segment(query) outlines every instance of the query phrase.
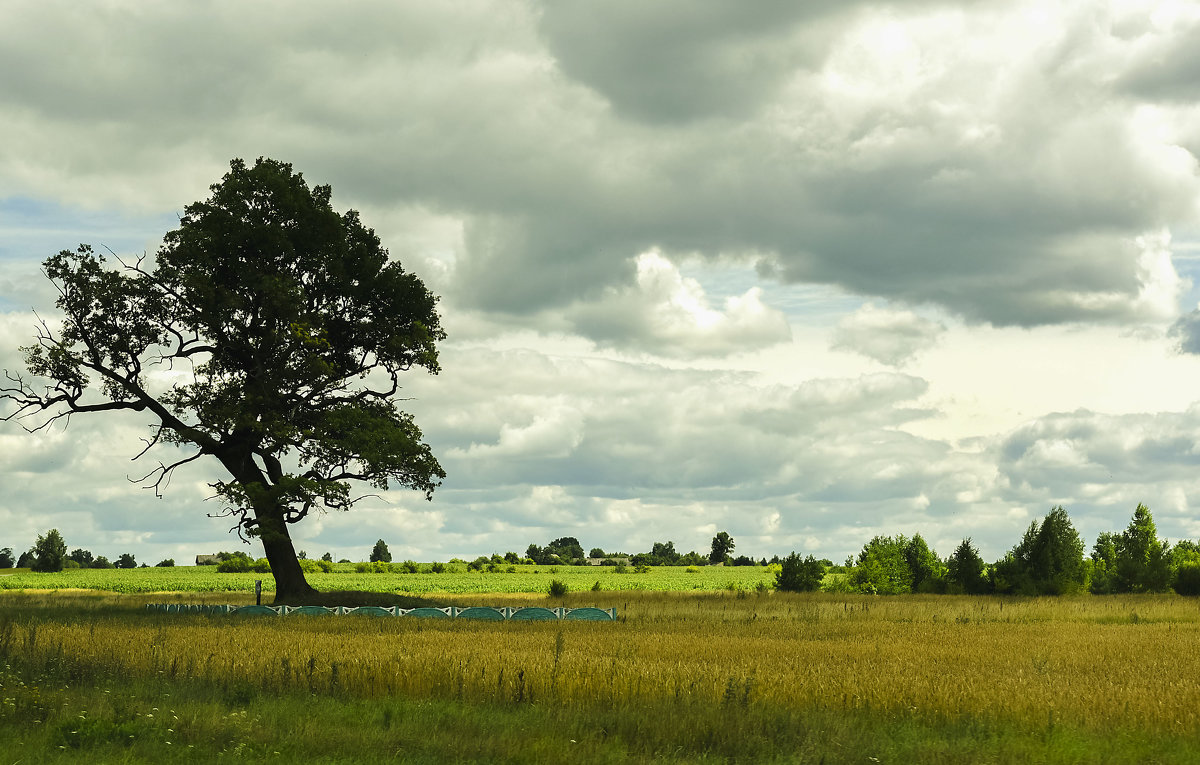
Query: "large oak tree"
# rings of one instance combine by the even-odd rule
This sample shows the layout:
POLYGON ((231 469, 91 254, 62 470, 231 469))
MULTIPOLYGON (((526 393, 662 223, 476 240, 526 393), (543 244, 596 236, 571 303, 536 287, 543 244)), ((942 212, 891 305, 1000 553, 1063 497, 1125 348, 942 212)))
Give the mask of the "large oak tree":
POLYGON ((297 560, 288 527, 316 509, 347 510, 355 502, 351 482, 360 481, 382 490, 396 484, 431 495, 445 475, 410 415, 395 406, 402 373, 416 367, 438 372, 436 342, 444 338, 433 293, 390 256, 353 210, 339 215, 330 204, 330 186, 311 187, 286 163, 261 158, 251 167, 237 159, 207 200, 190 205, 154 257, 112 267, 87 245, 49 257, 43 267, 59 292, 60 328, 42 321, 33 344, 23 349, 29 374, 9 373, 0 397, 11 403, 4 417, 34 431, 74 415, 127 409, 149 415, 154 432, 145 451, 160 443, 178 444, 187 454, 169 464, 161 462, 145 479, 157 492, 176 467, 203 458, 216 459, 224 473, 212 485, 241 532, 260 539, 276 580, 276 601, 296 602, 312 593, 297 560))

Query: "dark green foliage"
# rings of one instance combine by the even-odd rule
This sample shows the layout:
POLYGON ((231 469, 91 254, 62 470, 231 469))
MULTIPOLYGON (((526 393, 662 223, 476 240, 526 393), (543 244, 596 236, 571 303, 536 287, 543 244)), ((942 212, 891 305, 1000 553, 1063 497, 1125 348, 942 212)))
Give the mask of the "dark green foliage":
POLYGON ((985 594, 991 589, 987 577, 987 567, 969 538, 965 538, 947 561, 947 571, 946 578, 951 592, 969 594, 985 594))
POLYGON ((331 552, 326 552, 321 556, 321 560, 332 563, 333 559, 331 552))
POLYGON ((20 555, 16 565, 17 568, 32 568, 36 558, 34 551, 31 549, 24 552, 20 555))
POLYGON ((1190 561, 1180 565, 1176 572, 1173 588, 1179 595, 1194 596, 1200 596, 1200 561, 1190 561))
POLYGON ((682 555, 676 551, 673 541, 666 542, 655 542, 649 554, 651 561, 647 564, 642 565, 678 565, 682 555))
POLYGON ((506 562, 510 564, 520 564, 520 558, 515 551, 509 551, 504 554, 503 559, 506 562))
POLYGON ((866 593, 891 595, 911 592, 913 578, 913 574, 909 567, 906 553, 909 541, 904 535, 893 537, 876 536, 866 544, 860 553, 857 562, 849 576, 850 585, 853 590, 866 593))
POLYGON ((109 561, 105 556, 97 556, 92 563, 91 568, 98 569, 110 569, 115 568, 114 564, 109 561))
POLYGON ((1114 592, 1165 592, 1170 588, 1172 576, 1170 547, 1157 538, 1156 528, 1150 510, 1139 503, 1129 525, 1117 541, 1117 558, 1114 592))
POLYGON ((51 529, 44 535, 39 536, 34 547, 35 559, 31 567, 34 572, 55 572, 63 570, 64 562, 67 558, 67 546, 57 529, 51 529))
POLYGON ((122 569, 127 569, 136 568, 137 566, 134 555, 129 553, 122 553, 114 564, 115 568, 122 569))
POLYGON ((731 536, 725 531, 721 531, 714 536, 711 543, 711 548, 709 556, 709 562, 714 564, 725 562, 735 548, 735 542, 731 536))
POLYGON ((1083 543, 1064 508, 1059 506, 1052 509, 1041 522, 1033 521, 1017 546, 993 566, 993 586, 996 593, 1029 595, 1046 594, 1071 594, 1080 592, 1086 583, 1087 571, 1083 559, 1083 543))
POLYGON ((77 548, 69 553, 68 557, 84 568, 90 567, 94 560, 94 555, 89 551, 81 548, 77 548))
POLYGON ((801 592, 815 591, 819 589, 824 575, 824 566, 810 554, 803 559, 794 551, 781 561, 781 570, 775 574, 775 588, 782 591, 801 592))
POLYGON ((687 566, 700 566, 709 565, 709 557, 701 555, 695 551, 690 551, 680 557, 676 565, 687 566))
POLYGON ((390 563, 392 559, 390 552, 386 543, 380 538, 375 544, 369 558, 369 562, 383 562, 390 563))
POLYGON ((728 561, 729 565, 736 566, 754 566, 758 565, 757 561, 747 556, 742 555, 731 559, 728 561))
POLYGON ((589 558, 596 559, 605 558, 606 556, 602 548, 597 548, 592 549, 589 554, 589 558))
POLYGON ((434 297, 416 276, 406 273, 354 211, 334 211, 329 186, 311 187, 286 163, 261 158, 251 167, 237 158, 208 199, 186 206, 178 228, 167 233, 155 257, 112 268, 87 245, 47 258, 43 269, 58 290, 61 332, 42 325, 32 345, 24 348, 29 377, 11 376, 0 396, 12 403, 5 420, 41 413, 44 426, 73 413, 124 410, 143 413, 155 423, 151 444, 176 444, 192 453, 145 476, 151 487, 162 488, 174 467, 202 458, 217 461, 225 474, 212 484, 242 533, 259 538, 275 572, 277 599, 309 595, 287 528, 314 509, 347 510, 355 503, 350 482, 361 481, 381 490, 397 484, 430 495, 445 476, 410 415, 395 407, 401 374, 416 367, 438 372, 437 342, 444 338, 434 297), (189 374, 160 395, 146 375, 166 364, 187 367, 189 374))
POLYGON ((221 573, 245 573, 250 571, 254 564, 253 559, 247 554, 240 552, 234 553, 220 553, 219 555, 222 559, 217 567, 217 571, 221 573))
POLYGON ((911 588, 913 592, 932 593, 946 592, 946 566, 928 546, 919 533, 913 536, 904 547, 904 558, 911 577, 911 588))
POLYGON ((583 548, 579 541, 573 537, 563 537, 552 541, 547 545, 546 551, 553 555, 557 555, 564 563, 570 563, 583 560, 585 556, 583 548))
POLYGON ((174 559, 167 558, 157 563, 155 567, 174 567, 175 563, 174 559))
POLYGON ((1090 556, 1091 567, 1089 589, 1094 594, 1109 594, 1117 592, 1117 568, 1119 535, 1109 532, 1103 532, 1098 535, 1090 556))
POLYGON ((565 596, 569 590, 568 585, 556 579, 550 581, 548 592, 551 597, 560 598, 565 596))
POLYGON ((8 547, 0 548, 0 568, 13 568, 16 562, 12 548, 8 547))

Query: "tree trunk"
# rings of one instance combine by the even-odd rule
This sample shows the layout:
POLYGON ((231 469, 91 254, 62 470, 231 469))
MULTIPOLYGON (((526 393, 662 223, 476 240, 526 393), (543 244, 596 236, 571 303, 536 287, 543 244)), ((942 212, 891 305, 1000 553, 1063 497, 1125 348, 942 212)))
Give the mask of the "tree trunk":
POLYGON ((275 604, 285 604, 294 605, 301 604, 317 592, 307 582, 303 571, 299 563, 286 523, 279 508, 256 508, 255 514, 258 521, 257 529, 276 583, 275 604))

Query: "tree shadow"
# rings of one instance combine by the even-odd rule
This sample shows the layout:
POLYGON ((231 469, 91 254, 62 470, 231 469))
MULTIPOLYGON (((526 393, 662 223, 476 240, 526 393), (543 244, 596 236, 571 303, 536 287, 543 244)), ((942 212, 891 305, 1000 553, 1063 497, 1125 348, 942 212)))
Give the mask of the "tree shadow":
POLYGON ((435 601, 425 597, 401 593, 358 591, 332 591, 328 592, 313 592, 307 595, 290 598, 276 598, 272 604, 294 606, 313 605, 331 607, 342 606, 349 607, 372 606, 405 608, 459 606, 459 602, 442 597, 435 601))

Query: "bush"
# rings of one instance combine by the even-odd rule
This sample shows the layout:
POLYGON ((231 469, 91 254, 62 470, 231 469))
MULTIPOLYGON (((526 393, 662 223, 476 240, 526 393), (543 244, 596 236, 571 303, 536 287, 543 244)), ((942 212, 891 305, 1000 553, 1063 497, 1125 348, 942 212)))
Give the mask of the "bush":
POLYGON ((419 573, 419 568, 416 562, 410 560, 406 560, 400 564, 399 569, 400 573, 405 573, 412 574, 419 573))
POLYGON ((165 559, 156 564, 156 567, 173 567, 176 565, 174 559, 165 559))
POLYGON ((305 558, 298 558, 298 562, 301 568, 304 573, 318 573, 321 569, 319 562, 305 558))
POLYGON ((253 561, 249 556, 244 553, 239 552, 226 555, 222 554, 222 560, 217 566, 218 573, 246 573, 250 571, 253 565, 253 561))
POLYGON ((446 572, 446 567, 443 563, 434 561, 430 567, 430 573, 439 574, 446 572))
POLYGON ((489 565, 489 559, 485 556, 480 556, 473 561, 467 564, 467 571, 481 571, 485 566, 489 565))
POLYGON ((819 589, 824 575, 824 565, 810 554, 802 560, 797 552, 793 552, 781 562, 780 570, 775 579, 776 590, 796 592, 807 592, 819 589))
POLYGON ((552 597, 560 598, 565 596, 569 589, 568 585, 559 580, 555 579, 550 581, 549 590, 549 595, 552 597))
POLYGON ((1200 563, 1189 562, 1180 565, 1177 571, 1173 588, 1179 595, 1194 596, 1200 595, 1200 563))
POLYGON ((271 568, 268 560, 264 557, 256 560, 253 564, 251 570, 256 573, 271 573, 271 568))

